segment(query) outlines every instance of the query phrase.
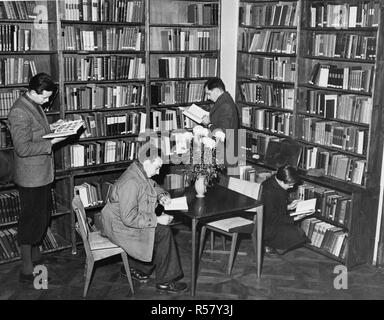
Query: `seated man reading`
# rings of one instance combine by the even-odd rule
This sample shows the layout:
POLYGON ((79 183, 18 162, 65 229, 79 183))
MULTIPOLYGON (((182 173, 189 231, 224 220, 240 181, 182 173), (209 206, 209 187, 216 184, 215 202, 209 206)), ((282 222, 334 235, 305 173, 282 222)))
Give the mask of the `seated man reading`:
POLYGON ((132 163, 114 184, 108 197, 106 206, 102 209, 102 216, 103 232, 110 240, 124 249, 129 256, 132 277, 141 282, 146 282, 154 269, 156 270, 156 287, 159 292, 176 293, 187 290, 187 284, 175 281, 184 275, 183 274, 176 246, 173 237, 172 231, 168 225, 172 221, 173 217, 164 213, 158 217, 155 212, 158 203, 164 205, 170 202, 169 194, 159 187, 150 177, 158 174, 163 162, 159 154, 159 150, 149 145, 145 145, 140 148, 139 155, 139 160, 132 163))

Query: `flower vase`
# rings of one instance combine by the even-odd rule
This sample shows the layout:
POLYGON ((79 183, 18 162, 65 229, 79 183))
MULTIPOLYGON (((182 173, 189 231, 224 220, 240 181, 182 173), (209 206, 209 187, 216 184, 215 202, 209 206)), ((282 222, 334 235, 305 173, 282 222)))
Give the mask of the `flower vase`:
POLYGON ((205 197, 206 189, 206 176, 202 175, 201 175, 197 177, 195 183, 195 188, 197 195, 196 193, 196 197, 200 198, 205 197))

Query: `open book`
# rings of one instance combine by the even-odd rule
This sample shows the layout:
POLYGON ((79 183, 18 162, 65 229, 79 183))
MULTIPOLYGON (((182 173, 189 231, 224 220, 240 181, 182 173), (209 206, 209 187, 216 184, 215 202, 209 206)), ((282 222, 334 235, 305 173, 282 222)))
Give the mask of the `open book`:
POLYGON ((74 120, 70 121, 66 121, 62 122, 59 126, 54 129, 54 132, 44 135, 43 138, 52 138, 63 137, 72 135, 76 134, 79 129, 84 125, 84 121, 82 120, 74 120))
POLYGON ((172 197, 171 202, 169 205, 165 205, 164 208, 165 211, 181 211, 188 210, 188 206, 186 196, 182 196, 184 197, 173 198, 172 197))
POLYGON ((186 108, 183 112, 184 115, 196 122, 200 124, 202 121, 203 117, 207 115, 209 116, 209 112, 206 111, 200 107, 195 104, 192 104, 190 107, 186 108))
POLYGON ((304 217, 315 213, 316 211, 316 204, 317 198, 312 198, 314 199, 303 200, 298 202, 297 206, 295 211, 290 213, 290 215, 292 218, 293 216, 295 221, 300 219, 304 217))

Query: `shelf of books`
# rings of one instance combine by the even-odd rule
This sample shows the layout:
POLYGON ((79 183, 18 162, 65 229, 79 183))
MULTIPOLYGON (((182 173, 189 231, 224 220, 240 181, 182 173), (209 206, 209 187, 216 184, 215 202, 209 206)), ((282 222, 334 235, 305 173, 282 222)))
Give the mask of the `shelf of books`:
POLYGON ((148 54, 149 64, 149 100, 150 110, 149 127, 155 131, 169 131, 177 129, 184 129, 193 127, 196 123, 183 115, 183 111, 193 103, 199 104, 203 108, 209 108, 205 100, 204 84, 208 78, 219 76, 220 61, 220 1, 179 1, 167 0, 163 1, 149 0, 149 50, 148 54))
POLYGON ((383 27, 379 20, 383 10, 381 1, 315 1, 301 0, 288 2, 240 1, 240 13, 238 67, 238 102, 242 107, 242 124, 247 130, 247 148, 250 162, 268 167, 268 163, 264 163, 270 141, 282 141, 286 138, 292 139, 301 149, 298 165, 304 184, 307 196, 318 198, 317 214, 301 221, 301 225, 312 242, 308 247, 343 263, 349 267, 368 262, 373 252, 373 239, 377 213, 382 154, 382 145, 379 140, 383 137, 382 120, 381 96, 383 57, 381 47, 383 43, 383 27), (295 55, 287 54, 287 39, 295 39, 295 55), (291 24, 287 23, 289 17, 294 11, 296 15, 291 24))

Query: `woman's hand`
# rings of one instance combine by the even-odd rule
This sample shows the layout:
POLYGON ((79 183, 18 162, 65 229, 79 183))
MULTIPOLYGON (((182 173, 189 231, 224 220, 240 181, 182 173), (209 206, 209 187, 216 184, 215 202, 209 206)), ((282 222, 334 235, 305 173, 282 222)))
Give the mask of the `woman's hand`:
POLYGON ((162 215, 158 216, 157 217, 157 223, 164 225, 169 225, 173 220, 173 216, 163 213, 162 215))

